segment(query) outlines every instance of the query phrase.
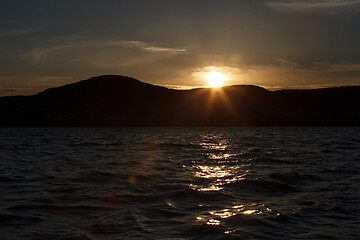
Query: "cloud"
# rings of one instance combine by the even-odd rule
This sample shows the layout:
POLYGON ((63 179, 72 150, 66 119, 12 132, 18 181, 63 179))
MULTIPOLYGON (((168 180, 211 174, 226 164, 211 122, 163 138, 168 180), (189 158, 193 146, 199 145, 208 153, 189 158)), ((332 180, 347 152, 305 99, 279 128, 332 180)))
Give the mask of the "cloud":
POLYGON ((183 53, 188 51, 189 50, 185 48, 181 48, 163 47, 153 43, 141 41, 134 41, 122 40, 120 41, 108 42, 108 44, 113 45, 118 45, 126 47, 135 48, 145 51, 150 52, 169 53, 183 53))
POLYGON ((39 92, 48 88, 66 84, 81 80, 72 78, 74 77, 54 76, 0 76, 0 96, 19 95, 30 95, 35 94, 39 92))
POLYGON ((8 30, 1 32, 0 33, 0 37, 8 37, 21 36, 28 35, 40 32, 43 29, 39 28, 23 28, 19 29, 14 29, 8 30))
MULTIPOLYGON (((80 51, 84 56, 84 61, 86 61, 85 56, 94 55, 93 57, 102 56, 111 47, 111 52, 107 55, 117 55, 117 52, 128 49, 148 53, 166 55, 183 54, 188 52, 188 49, 184 48, 179 48, 163 46, 154 43, 141 41, 121 40, 114 40, 95 39, 91 40, 75 41, 71 43, 60 43, 45 47, 33 49, 28 52, 23 56, 29 56, 35 61, 48 60, 47 58, 53 55, 57 55, 62 53, 63 56, 69 53, 69 59, 71 54, 75 54, 80 51), (84 53, 84 48, 86 48, 86 53, 84 53)), ((128 57, 129 62, 131 62, 129 55, 128 57)), ((152 58, 156 57, 156 55, 152 55, 152 58)), ((70 42, 69 40, 64 42, 70 42)), ((143 56, 145 58, 147 57, 143 56)))
POLYGON ((279 11, 292 12, 303 12, 312 11, 323 10, 347 7, 352 7, 355 5, 360 5, 360 0, 290 0, 286 1, 269 1, 265 4, 272 8, 279 11))
POLYGON ((307 67, 302 66, 294 62, 278 59, 273 64, 259 65, 252 65, 248 66, 244 65, 239 65, 238 67, 220 66, 207 66, 194 69, 191 78, 194 87, 206 85, 204 78, 204 73, 212 70, 216 70, 226 74, 227 78, 224 85, 258 85, 270 90, 285 89, 303 89, 341 86, 360 85, 360 63, 353 63, 345 62, 333 64, 325 63, 315 63, 311 66, 307 67))
POLYGON ((201 86, 195 86, 179 85, 175 85, 167 84, 169 85, 164 84, 166 85, 160 85, 162 86, 170 89, 181 90, 189 90, 195 88, 193 87, 198 88, 203 87, 201 86))
POLYGON ((46 57, 50 54, 56 51, 74 47, 77 45, 58 45, 60 46, 47 47, 43 48, 39 48, 31 50, 29 53, 25 54, 26 55, 32 56, 34 59, 35 60, 41 60, 41 59, 46 57))
POLYGON ((278 64, 263 66, 257 66, 244 73, 244 78, 247 81, 257 85, 272 89, 276 88, 280 89, 289 88, 312 88, 351 85, 360 85, 360 63, 348 63, 346 62, 333 64, 325 63, 315 63, 309 67, 304 67, 291 62, 285 62, 278 64))
POLYGON ((183 69, 194 61, 193 53, 187 48, 170 44, 165 44, 154 41, 144 41, 121 39, 114 38, 106 36, 90 35, 87 33, 78 34, 65 36, 45 37, 38 40, 38 45, 21 53, 22 61, 26 68, 22 68, 22 73, 8 72, 2 74, 10 75, 15 74, 54 75, 62 75, 79 78, 95 76, 95 75, 112 74, 128 75, 146 81, 150 81, 154 83, 168 83, 175 86, 177 82, 182 82, 182 79, 173 79, 185 70, 183 69), (179 71, 174 73, 175 69, 179 71))
POLYGON ((15 89, 1 89, 0 87, 0 97, 2 96, 6 96, 17 95, 18 91, 15 89))

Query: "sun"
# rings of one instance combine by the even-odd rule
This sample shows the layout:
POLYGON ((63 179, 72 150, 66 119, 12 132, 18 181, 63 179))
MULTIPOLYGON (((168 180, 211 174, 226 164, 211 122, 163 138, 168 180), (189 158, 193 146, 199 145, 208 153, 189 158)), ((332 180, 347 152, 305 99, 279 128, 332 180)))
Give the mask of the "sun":
POLYGON ((224 73, 218 72, 220 71, 213 71, 209 72, 206 74, 206 78, 210 87, 217 88, 222 87, 225 80, 227 80, 227 79, 224 73))

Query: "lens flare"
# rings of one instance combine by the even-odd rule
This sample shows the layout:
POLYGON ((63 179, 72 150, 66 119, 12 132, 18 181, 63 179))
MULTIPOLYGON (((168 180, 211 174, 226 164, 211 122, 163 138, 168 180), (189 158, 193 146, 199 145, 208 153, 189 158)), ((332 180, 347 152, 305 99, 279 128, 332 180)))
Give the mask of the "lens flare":
POLYGON ((223 73, 214 70, 214 71, 209 72, 206 74, 206 78, 209 86, 215 88, 222 87, 224 83, 227 79, 226 75, 223 73))

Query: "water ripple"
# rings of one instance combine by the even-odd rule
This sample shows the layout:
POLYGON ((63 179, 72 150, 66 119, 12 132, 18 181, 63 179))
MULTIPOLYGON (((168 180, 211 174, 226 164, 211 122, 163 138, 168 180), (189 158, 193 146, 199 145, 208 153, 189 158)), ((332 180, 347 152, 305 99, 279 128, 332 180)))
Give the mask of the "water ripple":
POLYGON ((5 129, 0 129, 0 231, 3 239, 309 239, 359 239, 360 171, 360 128, 103 128, 43 128, 5 129))

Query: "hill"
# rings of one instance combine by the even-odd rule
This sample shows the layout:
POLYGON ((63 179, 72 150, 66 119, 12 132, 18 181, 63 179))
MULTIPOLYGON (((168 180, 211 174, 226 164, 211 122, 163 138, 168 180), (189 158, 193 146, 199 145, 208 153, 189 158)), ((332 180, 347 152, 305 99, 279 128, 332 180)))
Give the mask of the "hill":
POLYGON ((16 96, 0 98, 0 126, 4 127, 33 126, 360 126, 360 86, 307 90, 284 90, 272 92, 260 87, 247 85, 231 86, 218 89, 210 89, 174 90, 145 83, 129 77, 110 75, 96 77, 71 84, 49 89, 31 96, 16 96))

